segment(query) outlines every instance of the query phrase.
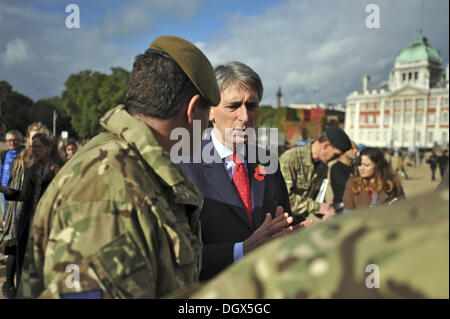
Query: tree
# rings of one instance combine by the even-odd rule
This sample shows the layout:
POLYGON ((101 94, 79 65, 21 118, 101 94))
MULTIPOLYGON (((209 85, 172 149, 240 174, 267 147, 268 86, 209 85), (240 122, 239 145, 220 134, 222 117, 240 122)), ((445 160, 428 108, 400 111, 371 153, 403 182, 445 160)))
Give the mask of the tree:
POLYGON ((8 82, 4 81, 0 81, 0 99, 2 111, 2 115, 6 118, 7 122, 9 123, 10 129, 16 129, 25 134, 27 128, 29 124, 29 111, 33 105, 33 101, 28 97, 17 92, 13 91, 12 86, 8 82))
POLYGON ((61 108, 71 119, 71 125, 80 138, 85 138, 93 136, 101 131, 99 120, 107 110, 123 102, 128 85, 129 76, 129 72, 122 68, 111 68, 112 74, 109 75, 98 72, 94 72, 87 70, 69 76, 65 84, 66 89, 63 91, 61 99, 61 108))

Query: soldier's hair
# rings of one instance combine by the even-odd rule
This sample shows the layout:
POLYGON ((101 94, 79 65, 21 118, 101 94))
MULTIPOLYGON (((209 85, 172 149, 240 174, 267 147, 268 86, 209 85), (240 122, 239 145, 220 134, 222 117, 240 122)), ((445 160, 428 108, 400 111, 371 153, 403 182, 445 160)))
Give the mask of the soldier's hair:
POLYGON ((221 92, 228 88, 231 85, 235 84, 240 85, 244 84, 257 92, 258 98, 260 102, 263 95, 263 85, 261 80, 258 74, 252 69, 248 66, 240 62, 233 61, 226 64, 216 66, 214 71, 219 88, 221 92))
POLYGON ((325 131, 323 131, 320 135, 318 139, 318 142, 322 143, 323 142, 329 141, 328 137, 327 136, 325 131))
MULTIPOLYGON (((166 119, 177 113, 195 94, 200 94, 193 84, 174 60, 168 55, 163 52, 149 48, 145 53, 136 56, 130 77, 129 86, 124 101, 127 111, 133 115, 140 114, 162 119, 166 119)), ((201 96, 200 101, 200 105, 206 108, 208 103, 201 96)))
POLYGON ((384 190, 387 194, 391 194, 396 191, 401 187, 401 183, 397 175, 393 170, 391 166, 385 158, 383 153, 380 149, 376 148, 369 147, 361 150, 359 156, 367 156, 375 165, 375 177, 372 182, 368 179, 362 178, 359 173, 359 170, 356 170, 356 174, 353 182, 352 191, 355 194, 359 194, 364 190, 368 191, 373 188, 377 192, 384 190))
POLYGON ((18 139, 23 140, 23 137, 21 132, 17 130, 13 129, 15 130, 11 130, 6 133, 6 137, 8 135, 15 135, 18 139))

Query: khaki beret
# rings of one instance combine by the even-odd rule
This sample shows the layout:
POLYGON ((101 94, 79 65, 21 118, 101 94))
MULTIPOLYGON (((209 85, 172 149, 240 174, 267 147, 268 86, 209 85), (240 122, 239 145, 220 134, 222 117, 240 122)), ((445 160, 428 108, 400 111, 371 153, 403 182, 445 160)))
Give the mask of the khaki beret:
POLYGON ((181 68, 206 101, 213 106, 217 106, 220 102, 220 92, 212 65, 202 51, 190 42, 175 36, 162 36, 157 38, 151 43, 150 48, 151 49, 162 51, 169 55, 181 68))
POLYGON ((341 129, 335 126, 327 126, 325 129, 325 133, 330 143, 338 149, 340 150, 344 153, 350 149, 351 149, 351 142, 347 134, 341 129))

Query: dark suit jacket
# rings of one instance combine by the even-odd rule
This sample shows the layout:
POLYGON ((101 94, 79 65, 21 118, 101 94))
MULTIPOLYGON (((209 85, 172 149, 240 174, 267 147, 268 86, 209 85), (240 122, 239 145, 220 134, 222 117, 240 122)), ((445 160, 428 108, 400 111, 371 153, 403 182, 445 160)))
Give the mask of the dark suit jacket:
MULTIPOLYGON (((279 162, 276 173, 266 175, 262 181, 257 180, 254 175, 259 163, 247 163, 253 202, 253 223, 252 225, 243 204, 235 188, 226 171, 223 163, 215 149, 211 147, 215 162, 208 164, 202 159, 202 163, 181 163, 182 167, 204 196, 204 202, 200 218, 201 222, 203 247, 202 270, 200 276, 200 280, 210 279, 224 269, 233 262, 234 243, 245 241, 263 222, 268 211, 275 217, 276 207, 280 205, 284 207, 284 211, 292 215, 286 185, 281 173, 279 162)), ((202 150, 212 140, 202 141, 202 150)))

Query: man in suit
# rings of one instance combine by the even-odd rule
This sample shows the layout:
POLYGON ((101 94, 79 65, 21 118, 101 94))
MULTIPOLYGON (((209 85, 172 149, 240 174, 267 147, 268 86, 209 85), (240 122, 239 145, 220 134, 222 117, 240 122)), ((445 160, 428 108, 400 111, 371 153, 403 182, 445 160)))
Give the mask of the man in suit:
POLYGON ((214 128, 209 138, 202 142, 202 154, 200 163, 194 163, 190 160, 180 164, 199 189, 204 197, 204 202, 201 214, 202 238, 204 247, 200 280, 210 279, 233 262, 257 247, 274 238, 310 223, 303 222, 293 227, 294 219, 291 215, 288 192, 276 158, 276 171, 266 174, 260 160, 262 149, 253 147, 247 130, 256 128, 260 102, 263 92, 263 86, 258 74, 244 64, 237 61, 215 67, 215 73, 221 94, 221 102, 217 107, 210 109, 210 121, 214 128))

